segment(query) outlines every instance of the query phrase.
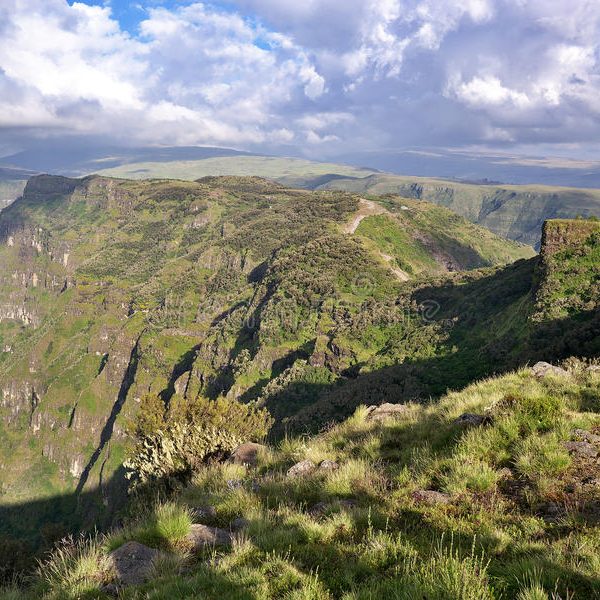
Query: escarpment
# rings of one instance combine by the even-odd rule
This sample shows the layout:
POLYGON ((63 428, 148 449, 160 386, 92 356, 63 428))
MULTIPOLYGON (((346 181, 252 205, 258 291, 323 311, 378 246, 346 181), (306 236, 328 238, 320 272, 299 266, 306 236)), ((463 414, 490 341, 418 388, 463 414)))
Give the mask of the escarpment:
MULTIPOLYGON (((533 355, 529 326, 536 260, 531 248, 502 239, 440 207, 398 196, 372 201, 375 208, 350 229, 364 205, 359 197, 345 192, 292 190, 257 178, 207 178, 194 183, 163 180, 136 182, 95 176, 77 180, 44 176, 31 179, 22 198, 0 213, 0 423, 0 462, 4 465, 1 502, 5 505, 44 495, 69 499, 61 518, 69 529, 114 508, 113 492, 124 486, 123 465, 131 446, 130 427, 148 396, 166 408, 221 398, 267 409, 276 420, 271 435, 276 438, 288 431, 315 429, 349 415, 358 405, 426 399, 490 374, 527 362, 533 355)), ((32 538, 44 520, 28 523, 32 538)), ((1 527, 14 527, 10 518, 1 527)))

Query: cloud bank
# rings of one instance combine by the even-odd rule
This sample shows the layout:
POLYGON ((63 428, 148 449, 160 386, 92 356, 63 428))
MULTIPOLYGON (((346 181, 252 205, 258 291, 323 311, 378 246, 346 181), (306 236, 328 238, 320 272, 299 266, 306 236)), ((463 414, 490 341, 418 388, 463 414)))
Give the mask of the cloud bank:
POLYGON ((314 155, 389 147, 424 146, 503 146, 554 144, 580 149, 600 141, 600 6, 596 0, 308 0, 230 0, 226 2, 142 2, 137 6, 138 26, 126 30, 116 16, 132 3, 96 5, 62 0, 4 0, 0 5, 0 138, 10 142, 64 135, 103 135, 118 142, 179 145, 210 144, 255 149, 292 148, 314 155))

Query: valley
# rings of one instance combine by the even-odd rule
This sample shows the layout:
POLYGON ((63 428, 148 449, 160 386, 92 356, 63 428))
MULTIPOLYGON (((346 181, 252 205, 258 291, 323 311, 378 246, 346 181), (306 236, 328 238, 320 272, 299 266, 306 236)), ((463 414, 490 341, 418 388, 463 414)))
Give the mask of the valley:
MULTIPOLYGON (((345 191, 293 189, 258 177, 204 177, 197 181, 127 180, 92 175, 79 180, 55 176, 31 177, 22 197, 0 213, 0 256, 4 267, 0 281, 0 461, 4 469, 0 493, 1 535, 39 549, 67 532, 109 526, 124 508, 131 469, 154 473, 157 452, 160 457, 162 438, 145 438, 160 427, 177 436, 190 406, 213 420, 220 409, 228 414, 211 444, 220 452, 267 434, 272 444, 348 419, 360 406, 429 401, 489 376, 509 372, 533 361, 599 356, 597 273, 600 225, 592 220, 547 221, 540 259, 531 247, 502 238, 435 203, 394 195, 362 197, 345 191)), ((159 459, 160 469, 168 468, 169 460, 159 459)))

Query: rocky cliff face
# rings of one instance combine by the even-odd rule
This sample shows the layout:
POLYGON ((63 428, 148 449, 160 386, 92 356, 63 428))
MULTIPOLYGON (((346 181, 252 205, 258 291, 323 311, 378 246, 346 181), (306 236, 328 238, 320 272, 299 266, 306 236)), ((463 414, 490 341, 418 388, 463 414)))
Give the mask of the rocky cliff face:
POLYGON ((535 318, 539 320, 564 319, 582 312, 596 313, 600 306, 600 221, 578 219, 576 220, 552 220, 545 223, 543 231, 541 251, 540 280, 537 296, 535 318))

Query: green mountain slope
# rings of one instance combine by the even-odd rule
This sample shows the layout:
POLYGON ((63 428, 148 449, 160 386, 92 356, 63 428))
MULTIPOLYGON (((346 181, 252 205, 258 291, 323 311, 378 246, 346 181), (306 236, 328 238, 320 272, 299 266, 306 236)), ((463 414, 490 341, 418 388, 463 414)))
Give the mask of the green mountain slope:
POLYGON ((357 193, 379 195, 391 193, 405 197, 424 200, 447 207, 473 222, 484 226, 503 237, 519 241, 539 248, 542 224, 548 219, 600 216, 600 191, 592 189, 562 188, 537 185, 492 185, 472 184, 432 179, 384 174, 374 174, 367 177, 342 179, 338 178, 322 184, 319 189, 336 189, 357 193))
MULTIPOLYGON (((23 197, 0 214, 0 389, 0 462, 4 465, 0 501, 9 511, 1 520, 3 530, 34 538, 48 522, 58 530, 110 516, 124 482, 122 464, 131 441, 128 425, 147 396, 166 406, 223 398, 265 406, 275 418, 274 438, 287 430, 317 429, 329 421, 345 418, 362 402, 430 398, 491 373, 503 371, 537 357, 550 358, 597 351, 597 320, 587 304, 564 317, 532 320, 539 274, 531 248, 503 240, 438 206, 391 197, 367 201, 349 193, 296 191, 259 178, 206 178, 196 182, 119 180, 96 176, 80 180, 43 176, 31 179, 23 197), (554 328, 552 345, 542 336, 545 326, 554 328)), ((598 245, 593 233, 587 232, 579 256, 588 264, 598 245)))
POLYGON ((36 173, 35 172, 22 169, 4 167, 0 166, 0 210, 9 204, 21 195, 25 187, 28 178, 36 173))

